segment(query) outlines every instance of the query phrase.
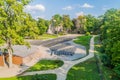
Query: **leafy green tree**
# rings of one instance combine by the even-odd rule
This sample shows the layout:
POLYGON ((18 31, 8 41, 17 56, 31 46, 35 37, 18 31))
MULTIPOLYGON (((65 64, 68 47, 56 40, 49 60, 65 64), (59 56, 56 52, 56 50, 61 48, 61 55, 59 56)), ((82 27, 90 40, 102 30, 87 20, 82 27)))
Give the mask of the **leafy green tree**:
POLYGON ((86 25, 85 26, 86 22, 86 19, 84 15, 79 15, 81 16, 78 16, 77 20, 79 20, 79 23, 80 27, 79 25, 78 29, 80 33, 85 33, 86 25))
POLYGON ((109 27, 110 24, 112 27, 114 23, 113 18, 113 16, 114 18, 117 12, 117 9, 110 9, 109 11, 108 9, 102 17, 103 19, 102 18, 103 23, 102 28, 101 26, 102 32, 101 31, 102 35, 101 38, 103 39, 107 38, 107 30, 109 27), (112 25, 111 24, 112 22, 112 25))
POLYGON ((95 18, 93 30, 93 34, 101 34, 101 28, 103 24, 103 16, 98 16, 100 17, 95 18))
POLYGON ((23 35, 23 37, 33 39, 37 39, 39 34, 39 30, 37 26, 37 21, 32 18, 30 14, 25 16, 27 17, 24 19, 24 29, 23 29, 20 31, 18 32, 22 35, 21 36, 23 35))
POLYGON ((103 17, 103 22, 102 29, 101 33, 102 31, 101 37, 104 48, 105 53, 104 51, 105 55, 106 54, 110 61, 109 60, 110 64, 109 66, 113 67, 116 73, 119 77, 120 79, 119 73, 120 75, 119 69, 120 71, 120 34, 119 36, 120 32, 120 10, 115 9, 111 9, 107 11, 106 12, 103 17))
POLYGON ((74 33, 84 33, 85 31, 85 25, 86 21, 85 16, 81 15, 79 16, 76 18, 74 18, 73 21, 72 19, 73 25, 72 29, 74 33))
POLYGON ((50 21, 49 20, 45 20, 45 24, 47 28, 46 32, 48 30, 50 23, 50 21))
POLYGON ((62 21, 62 16, 61 16, 58 14, 57 14, 53 16, 51 22, 52 26, 54 27, 56 28, 54 28, 57 34, 58 34, 58 30, 59 26, 61 26, 63 22, 62 21))
POLYGON ((112 49, 111 47, 112 57, 111 55, 112 59, 112 64, 116 66, 120 64, 120 41, 118 41, 114 43, 112 49))
POLYGON ((64 31, 68 32, 69 30, 70 32, 73 25, 73 23, 70 19, 69 15, 63 15, 63 25, 64 31))
POLYGON ((45 20, 41 18, 39 18, 37 22, 37 25, 39 29, 39 33, 40 35, 44 34, 47 30, 49 25, 49 21, 45 20))
POLYGON ((24 6, 30 2, 30 0, 0 0, 0 43, 6 42, 5 43, 7 44, 7 48, 9 57, 9 67, 13 66, 12 65, 12 44, 25 44, 23 36, 22 36, 19 34, 18 34, 24 26, 24 22, 26 17, 26 13, 23 12, 23 10, 24 6))
POLYGON ((84 16, 86 17, 86 23, 85 28, 86 26, 85 30, 86 32, 90 32, 90 34, 92 30, 93 31, 94 24, 93 20, 94 22, 94 16, 93 16, 89 14, 89 15, 84 16))
POLYGON ((114 69, 115 73, 116 73, 119 79, 115 79, 118 80, 120 79, 120 64, 118 65, 116 65, 114 69))

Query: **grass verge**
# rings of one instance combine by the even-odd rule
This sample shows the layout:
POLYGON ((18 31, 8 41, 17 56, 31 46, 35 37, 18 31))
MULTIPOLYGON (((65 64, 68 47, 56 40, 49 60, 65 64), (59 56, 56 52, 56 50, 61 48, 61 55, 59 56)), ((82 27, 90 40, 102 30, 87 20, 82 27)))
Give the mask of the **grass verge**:
POLYGON ((45 70, 54 69, 60 67, 64 64, 64 62, 60 60, 41 60, 33 66, 28 69, 27 71, 38 71, 45 70))
POLYGON ((40 35, 39 38, 40 40, 44 40, 53 38, 57 38, 58 36, 58 35, 46 34, 42 34, 44 35, 40 35))
POLYGON ((0 78, 0 80, 56 80, 57 77, 56 74, 43 74, 39 75, 35 75, 23 76, 18 76, 7 78, 0 78))
POLYGON ((86 47, 86 51, 88 55, 89 52, 90 40, 92 36, 79 36, 79 38, 78 36, 76 40, 73 41, 77 44, 80 44, 86 47))
POLYGON ((84 62, 78 64, 74 66, 68 71, 67 78, 66 80, 100 80, 100 78, 98 72, 97 66, 96 63, 96 59, 94 58, 92 58, 84 62))

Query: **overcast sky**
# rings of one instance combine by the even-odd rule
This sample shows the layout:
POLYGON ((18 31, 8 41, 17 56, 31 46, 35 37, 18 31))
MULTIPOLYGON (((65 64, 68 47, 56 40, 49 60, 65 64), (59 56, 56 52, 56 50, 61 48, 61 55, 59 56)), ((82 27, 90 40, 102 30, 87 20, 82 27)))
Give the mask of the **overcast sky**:
POLYGON ((56 14, 61 14, 59 15, 67 14, 71 16, 71 18, 76 18, 77 16, 85 14, 85 15, 90 14, 95 15, 93 16, 98 16, 104 14, 105 11, 111 8, 113 8, 120 9, 120 0, 33 0, 30 4, 25 7, 25 10, 26 12, 31 14, 33 18, 37 19, 38 17, 46 19, 51 19, 52 16, 56 14))

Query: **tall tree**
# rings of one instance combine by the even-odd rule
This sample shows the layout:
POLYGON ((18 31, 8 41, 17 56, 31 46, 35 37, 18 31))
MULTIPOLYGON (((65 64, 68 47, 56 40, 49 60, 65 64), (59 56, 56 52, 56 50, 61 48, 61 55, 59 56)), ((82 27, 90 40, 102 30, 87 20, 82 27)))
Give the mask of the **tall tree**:
POLYGON ((49 25, 49 22, 48 21, 41 18, 39 18, 37 22, 37 25, 39 29, 39 34, 41 35, 45 33, 49 25))
POLYGON ((62 16, 61 16, 58 14, 57 14, 53 16, 51 22, 53 27, 56 27, 54 28, 57 34, 58 34, 58 29, 62 24, 62 16))
POLYGON ((79 25, 80 25, 79 29, 79 33, 84 33, 85 31, 86 25, 85 27, 86 19, 84 15, 79 15, 81 16, 78 16, 77 20, 79 21, 79 25))
POLYGON ((95 25, 95 21, 96 21, 95 17, 89 14, 89 15, 84 16, 86 17, 86 30, 84 31, 89 32, 91 33, 92 32, 95 25))
POLYGON ((24 13, 23 9, 25 5, 29 3, 31 1, 29 0, 0 0, 0 37, 1 35, 0 40, 1 38, 0 42, 6 42, 7 46, 8 53, 9 57, 9 67, 13 66, 12 65, 12 44, 25 44, 23 37, 19 34, 18 33, 22 28, 24 25, 24 22, 26 17, 26 13, 24 13), (22 25, 23 23, 23 26, 22 25))
POLYGON ((71 21, 73 22, 73 26, 72 29, 74 33, 79 33, 80 23, 79 25, 79 20, 75 18, 71 21))
POLYGON ((69 15, 63 15, 63 27, 64 31, 68 32, 69 30, 70 32, 73 25, 73 23, 70 19, 69 15))
POLYGON ((32 16, 30 14, 26 15, 26 18, 24 20, 24 27, 21 32, 21 30, 18 32, 22 35, 21 36, 23 35, 23 37, 33 39, 37 39, 39 34, 39 30, 37 26, 37 22, 34 18, 33 20, 32 16))
POLYGON ((114 68, 115 71, 119 78, 120 80, 120 34, 119 36, 120 32, 120 10, 115 9, 111 9, 107 11, 106 12, 103 17, 103 21, 102 32, 101 37, 104 49, 104 52, 107 56, 109 60, 110 61, 106 64, 109 66, 113 68, 114 68))

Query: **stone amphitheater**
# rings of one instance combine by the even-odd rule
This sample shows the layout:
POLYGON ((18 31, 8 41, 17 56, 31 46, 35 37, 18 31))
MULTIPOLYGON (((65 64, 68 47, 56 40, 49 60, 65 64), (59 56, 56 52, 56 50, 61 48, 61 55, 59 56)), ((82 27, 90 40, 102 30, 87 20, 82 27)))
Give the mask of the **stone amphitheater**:
POLYGON ((77 37, 75 36, 64 36, 66 37, 61 37, 54 39, 43 41, 35 40, 37 41, 30 41, 31 45, 42 46, 48 49, 47 51, 49 52, 47 53, 53 57, 53 55, 56 59, 56 57, 63 60, 73 60, 78 59, 85 56, 86 54, 86 49, 85 51, 86 48, 84 46, 78 45, 74 43, 73 44, 73 39, 77 37))

